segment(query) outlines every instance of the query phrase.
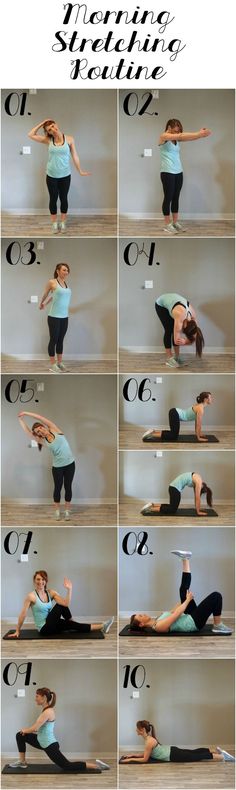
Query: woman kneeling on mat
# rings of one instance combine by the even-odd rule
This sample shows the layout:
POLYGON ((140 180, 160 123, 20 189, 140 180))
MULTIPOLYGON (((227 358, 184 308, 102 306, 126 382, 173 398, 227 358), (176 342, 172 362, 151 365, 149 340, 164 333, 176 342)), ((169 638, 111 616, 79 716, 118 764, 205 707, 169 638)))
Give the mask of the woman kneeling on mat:
POLYGON ((203 483, 201 476, 195 472, 187 472, 179 475, 169 484, 169 493, 170 501, 168 505, 167 503, 161 504, 156 504, 151 502, 147 503, 142 509, 140 513, 148 515, 149 510, 165 515, 173 515, 177 512, 181 499, 182 490, 186 487, 194 488, 194 495, 196 514, 199 516, 207 516, 207 511, 201 511, 201 495, 206 494, 207 503, 210 508, 212 507, 212 491, 204 481, 203 483))
POLYGON ((72 483, 75 472, 75 461, 67 439, 58 427, 50 420, 36 413, 25 411, 21 411, 18 416, 20 425, 26 434, 32 439, 36 440, 38 444, 38 449, 42 451, 42 446, 47 447, 52 453, 53 460, 52 471, 54 482, 54 492, 53 496, 54 500, 55 516, 56 520, 60 520, 60 504, 61 490, 64 483, 65 491, 65 520, 70 520, 70 510, 72 495, 72 483), (25 416, 34 417, 38 422, 34 422, 31 429, 27 425, 23 419, 25 416))
POLYGON ((77 622, 73 620, 69 607, 72 595, 72 583, 68 578, 64 577, 64 586, 68 593, 64 598, 52 589, 47 589, 48 575, 45 570, 40 570, 35 572, 33 579, 35 589, 26 596, 23 606, 18 619, 18 623, 15 632, 9 634, 9 638, 18 638, 29 608, 31 608, 36 628, 42 637, 53 635, 57 635, 63 632, 73 631, 81 633, 89 633, 95 630, 100 630, 105 634, 108 632, 114 620, 114 617, 102 623, 94 623, 90 624, 77 622))
POLYGON ((52 301, 48 316, 48 325, 50 338, 48 348, 48 352, 50 360, 50 366, 49 370, 54 373, 66 372, 66 368, 62 361, 63 349, 63 341, 68 328, 68 314, 71 295, 71 290, 66 283, 66 279, 70 273, 70 269, 68 263, 59 263, 54 272, 54 278, 49 280, 45 287, 44 293, 38 308, 41 310, 52 301), (51 292, 52 294, 48 300, 47 298, 51 292), (54 357, 56 352, 57 358, 54 357))
POLYGON ((26 754, 26 745, 27 743, 37 749, 44 750, 52 762, 61 768, 64 772, 84 772, 88 769, 109 769, 108 765, 99 760, 94 762, 76 761, 70 761, 61 753, 58 742, 55 738, 54 732, 55 714, 54 708, 56 701, 56 696, 55 692, 46 687, 37 688, 35 699, 37 705, 42 707, 42 712, 31 727, 21 729, 16 735, 16 739, 19 753, 19 760, 9 764, 11 768, 20 768, 27 769, 26 754))
POLYGON ((196 344, 196 355, 201 358, 204 345, 204 340, 202 332, 196 321, 196 314, 192 306, 187 299, 187 298, 175 293, 165 293, 158 298, 155 303, 156 312, 164 328, 164 343, 166 354, 166 365, 170 367, 177 368, 182 364, 187 364, 180 359, 180 346, 196 344), (174 347, 174 355, 172 355, 172 344, 174 347), (183 338, 182 334, 186 335, 183 338))
POLYGON ((143 738, 145 744, 143 754, 130 754, 120 760, 121 763, 137 762, 138 763, 147 763, 149 760, 153 762, 173 762, 177 763, 188 762, 198 762, 204 760, 212 760, 220 762, 225 761, 230 761, 234 762, 235 758, 227 752, 219 747, 214 750, 208 748, 202 747, 195 749, 183 749, 178 747, 162 745, 157 738, 154 726, 148 720, 139 720, 136 724, 136 728, 137 734, 143 738))
POLYGON ((181 604, 178 603, 172 610, 163 612, 159 617, 153 618, 146 614, 132 614, 130 621, 130 630, 136 631, 147 627, 151 628, 158 633, 165 633, 174 631, 188 633, 200 631, 203 629, 209 617, 213 614, 213 622, 212 633, 219 634, 231 634, 232 630, 222 622, 221 616, 222 608, 222 594, 216 591, 210 593, 198 606, 195 601, 193 595, 189 590, 191 584, 190 559, 192 552, 179 550, 173 550, 171 553, 179 557, 182 561, 182 577, 179 591, 181 604))
POLYGON ((195 422, 195 434, 198 442, 207 442, 208 440, 207 436, 202 436, 201 432, 202 428, 202 421, 204 414, 205 407, 212 404, 212 396, 210 392, 201 392, 196 399, 197 403, 185 409, 175 407, 169 410, 169 422, 170 430, 164 430, 160 431, 153 429, 147 430, 142 437, 143 441, 153 438, 153 440, 160 438, 162 442, 177 441, 180 433, 180 422, 195 422))

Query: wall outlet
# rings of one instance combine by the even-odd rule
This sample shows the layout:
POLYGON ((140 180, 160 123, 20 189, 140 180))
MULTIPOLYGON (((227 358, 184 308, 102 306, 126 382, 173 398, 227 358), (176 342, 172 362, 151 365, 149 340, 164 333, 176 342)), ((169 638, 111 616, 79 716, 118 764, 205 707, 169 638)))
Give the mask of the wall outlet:
POLYGON ((147 289, 152 289, 153 287, 153 281, 149 280, 146 280, 144 283, 144 288, 147 289))
POLYGON ((162 458, 163 454, 163 452, 161 451, 156 451, 155 454, 155 456, 153 457, 158 458, 162 458))
POLYGON ((150 91, 152 92, 153 99, 159 99, 159 90, 155 89, 157 90, 150 91))
POLYGON ((28 554, 21 554, 20 559, 21 562, 28 562, 28 554))
POLYGON ((162 377, 156 377, 155 379, 155 383, 160 384, 162 384, 162 377))
POLYGON ((30 446, 32 448, 37 448, 38 446, 38 444, 36 440, 35 439, 31 439, 30 446))
POLYGON ((43 250, 44 248, 44 241, 38 241, 37 244, 37 250, 43 250))
POLYGON ((38 296, 36 295, 31 295, 30 298, 30 302, 33 303, 38 303, 38 296))
POLYGON ((17 697, 25 697, 25 689, 17 689, 17 697))
POLYGON ((44 382, 40 382, 38 383, 37 384, 37 392, 44 392, 44 382))
POLYGON ((29 94, 34 95, 38 94, 37 93, 37 89, 29 89, 29 94))
POLYGON ((22 152, 24 153, 22 154, 27 154, 27 155, 31 154, 31 147, 29 146, 23 146, 22 152))
POLYGON ((152 149, 144 149, 144 157, 152 157, 152 149))
POLYGON ((132 696, 134 699, 139 698, 139 691, 133 691, 132 694, 132 696))

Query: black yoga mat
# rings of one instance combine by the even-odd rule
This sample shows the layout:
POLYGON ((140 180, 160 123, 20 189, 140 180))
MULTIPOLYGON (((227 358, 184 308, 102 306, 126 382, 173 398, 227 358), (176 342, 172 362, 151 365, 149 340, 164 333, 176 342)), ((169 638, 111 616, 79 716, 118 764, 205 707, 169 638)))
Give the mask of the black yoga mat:
POLYGON ((102 631, 98 630, 91 631, 88 633, 83 632, 69 631, 51 635, 45 636, 41 635, 36 629, 23 629, 20 633, 20 637, 12 639, 8 639, 8 634, 13 633, 13 629, 11 629, 3 636, 3 640, 6 640, 10 642, 15 642, 21 640, 40 640, 44 641, 48 639, 59 639, 68 640, 74 639, 78 640, 83 639, 104 639, 105 637, 102 631))
POLYGON ((204 628, 199 631, 186 632, 182 631, 183 632, 178 631, 158 632, 154 631, 151 627, 147 627, 144 629, 131 630, 128 623, 121 631, 118 636, 125 637, 146 637, 144 636, 153 637, 179 636, 182 637, 208 636, 212 635, 213 637, 217 636, 230 636, 230 634, 226 634, 222 633, 214 634, 212 632, 212 625, 205 625, 204 628))
MULTIPOLYGON (((203 446, 209 443, 219 443, 219 441, 215 436, 211 434, 207 435, 207 442, 198 442, 197 438, 196 438, 195 434, 180 434, 177 440, 167 440, 169 441, 173 441, 177 444, 182 443, 193 443, 200 444, 203 446)), ((161 440, 161 437, 155 437, 151 436, 149 437, 147 436, 142 439, 143 442, 148 443, 161 443, 165 447, 166 441, 161 440)))
POLYGON ((73 771, 65 772, 55 764, 49 763, 33 764, 32 764, 23 769, 21 768, 13 768, 6 764, 2 770, 2 774, 19 774, 23 776, 30 774, 60 774, 66 776, 70 775, 91 774, 98 774, 102 773, 101 769, 97 768, 89 768, 82 770, 78 772, 73 771))
MULTIPOLYGON (((149 758, 149 760, 145 763, 138 763, 134 760, 130 760, 129 763, 123 761, 123 757, 125 757, 125 755, 121 757, 119 761, 119 764, 130 765, 146 765, 151 763, 156 765, 159 763, 167 762, 169 761, 158 760, 152 759, 154 758, 149 758)), ((138 754, 137 755, 138 757, 138 754)))
MULTIPOLYGON (((147 510, 143 513, 140 514, 144 516, 163 517, 170 516, 173 518, 186 516, 189 517, 195 517, 198 519, 204 520, 204 516, 197 516, 196 510, 193 508, 189 508, 180 508, 173 514, 162 513, 152 510, 147 510)), ((212 517, 218 517, 217 513, 214 509, 210 508, 204 509, 204 506, 203 511, 207 512, 205 518, 212 517)))

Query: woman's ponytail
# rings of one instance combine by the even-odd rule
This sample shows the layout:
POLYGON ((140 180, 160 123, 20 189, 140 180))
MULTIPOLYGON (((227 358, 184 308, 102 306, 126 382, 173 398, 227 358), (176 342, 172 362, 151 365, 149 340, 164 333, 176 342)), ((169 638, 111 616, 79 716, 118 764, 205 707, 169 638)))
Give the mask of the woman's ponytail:
POLYGON ((147 720, 139 720, 138 722, 137 720, 136 726, 138 730, 143 729, 146 731, 146 734, 151 736, 157 740, 158 741, 156 734, 154 725, 152 724, 147 720))
POLYGON ((205 482, 202 483, 201 494, 206 494, 206 498, 208 506, 211 507, 212 507, 213 497, 212 491, 205 482))
POLYGON ((202 353, 205 343, 204 338, 201 330, 194 319, 189 320, 186 325, 182 330, 191 344, 195 342, 196 344, 196 355, 201 358, 202 353))
POLYGON ((200 393, 196 398, 197 403, 200 404, 204 402, 211 394, 210 392, 206 392, 204 391, 200 393))

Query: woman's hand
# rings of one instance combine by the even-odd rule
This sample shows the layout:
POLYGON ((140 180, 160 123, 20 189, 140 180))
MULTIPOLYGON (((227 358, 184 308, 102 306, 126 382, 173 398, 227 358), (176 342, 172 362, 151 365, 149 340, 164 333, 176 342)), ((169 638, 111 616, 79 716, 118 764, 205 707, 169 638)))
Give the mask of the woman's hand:
POLYGON ((208 438, 206 437, 197 437, 199 442, 208 442, 208 438))
POLYGON ((20 734, 22 735, 26 735, 28 731, 27 728, 24 728, 20 730, 20 734))
POLYGON ((207 512, 199 510, 198 512, 197 510, 197 515, 200 516, 207 516, 207 512))
POLYGON ((13 633, 9 634, 7 638, 19 638, 20 633, 18 629, 16 629, 13 633))
POLYGON ((24 411, 22 411, 18 413, 18 417, 22 417, 28 413, 24 411))
POLYGON ((66 589, 71 590, 72 590, 72 584, 71 580, 69 580, 66 576, 64 579, 63 585, 66 589))
POLYGON ((211 135, 212 133, 210 129, 206 128, 202 127, 204 128, 201 128, 199 134, 200 132, 201 137, 207 137, 211 135))
POLYGON ((88 176, 92 175, 92 173, 88 171, 85 171, 79 170, 79 174, 82 176, 88 176))
POLYGON ((43 303, 40 303, 39 306, 39 310, 43 310, 45 306, 43 303))
POLYGON ((186 594, 186 601, 189 603, 192 599, 193 601, 194 596, 193 592, 189 590, 188 590, 186 594))

